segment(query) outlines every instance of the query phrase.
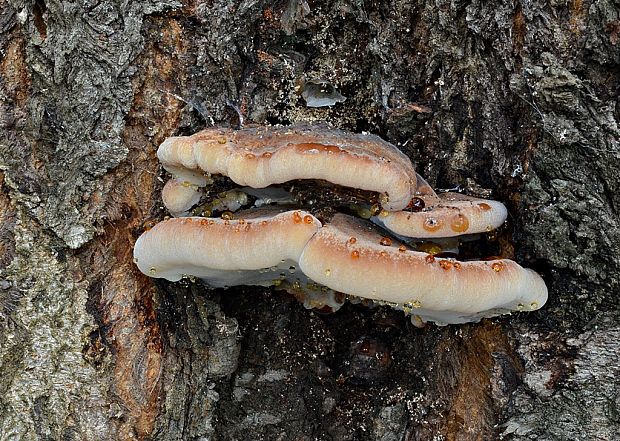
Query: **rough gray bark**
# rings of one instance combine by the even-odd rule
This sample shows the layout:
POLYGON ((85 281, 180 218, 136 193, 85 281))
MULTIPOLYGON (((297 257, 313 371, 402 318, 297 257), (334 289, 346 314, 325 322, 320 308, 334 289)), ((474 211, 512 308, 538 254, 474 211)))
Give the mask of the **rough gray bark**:
POLYGON ((27 439, 401 440, 462 439, 620 439, 619 289, 620 259, 619 1, 305 1, 121 1, 0 0, 0 440, 27 439), (432 184, 495 196, 509 205, 512 229, 500 238, 519 261, 542 272, 550 288, 550 302, 539 312, 456 327, 415 329, 395 311, 350 305, 332 316, 307 311, 284 294, 251 288, 215 292, 197 284, 156 283, 137 273, 131 262, 131 246, 145 224, 165 216, 159 202, 162 172, 153 152, 167 135, 192 133, 207 124, 230 124, 234 116, 225 101, 236 102, 247 120, 260 124, 324 120, 352 131, 370 130, 401 146, 432 184), (329 80, 348 100, 331 108, 307 108, 295 89, 302 80, 329 80))

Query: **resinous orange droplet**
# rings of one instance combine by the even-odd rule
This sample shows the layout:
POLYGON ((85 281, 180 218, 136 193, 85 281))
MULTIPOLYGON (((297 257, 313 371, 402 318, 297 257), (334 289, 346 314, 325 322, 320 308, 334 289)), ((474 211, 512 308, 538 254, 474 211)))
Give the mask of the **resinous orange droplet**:
POLYGON ((433 232, 438 231, 441 227, 441 221, 436 219, 432 217, 427 217, 429 218, 426 218, 423 224, 423 228, 428 231, 433 232))
POLYGON ((349 244, 355 244, 357 240, 355 237, 350 237, 348 241, 349 244))
POLYGON ((429 263, 433 263, 435 261, 435 257, 431 254, 428 254, 425 258, 426 262, 429 263))
POLYGON ((492 207, 488 204, 483 202, 484 203, 479 203, 478 206, 481 210, 486 211, 490 210, 491 208, 492 207))
POLYGON ((355 259, 359 258, 360 254, 359 251, 355 250, 351 252, 351 258, 355 259))
POLYGON ((294 223, 298 224, 302 222, 302 217, 300 213, 298 212, 294 212, 293 215, 293 219, 294 223))
POLYGON ((504 267, 504 264, 501 262, 495 262, 491 265, 492 269, 496 272, 500 272, 504 267))
POLYGON ((308 215, 305 215, 303 219, 305 224, 311 224, 313 223, 313 219, 312 216, 308 215))
POLYGON ((451 228, 454 232, 458 232, 461 233, 467 231, 469 227, 469 222, 468 218, 464 215, 459 213, 460 214, 455 215, 451 222, 451 228))
POLYGON ((272 153, 270 152, 266 152, 262 154, 262 157, 267 158, 268 158, 272 157, 272 153))
POLYGON ((392 240, 388 237, 382 237, 380 241, 380 244, 384 246, 388 246, 392 245, 392 240))
POLYGON ((448 270, 453 266, 451 261, 447 260, 441 260, 439 263, 442 269, 447 270, 448 270))
POLYGON ((399 246, 399 252, 404 252, 406 251, 406 247, 404 245, 400 245, 402 246, 399 246))

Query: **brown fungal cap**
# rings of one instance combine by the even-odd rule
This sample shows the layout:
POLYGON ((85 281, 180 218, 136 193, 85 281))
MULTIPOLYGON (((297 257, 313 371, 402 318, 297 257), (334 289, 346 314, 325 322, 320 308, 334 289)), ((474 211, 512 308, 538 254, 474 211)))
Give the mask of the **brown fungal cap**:
POLYGON ((400 249, 401 245, 397 243, 387 246, 382 243, 382 236, 374 230, 371 224, 349 216, 338 214, 330 223, 319 230, 304 249, 300 261, 300 268, 311 279, 334 290, 370 299, 403 305, 416 305, 414 313, 423 319, 444 323, 460 323, 522 309, 537 309, 544 304, 547 298, 546 286, 539 275, 509 260, 460 262, 439 258, 427 259, 428 254, 400 249), (356 237, 356 243, 350 244, 349 237, 356 237))
POLYGON ((507 216, 506 207, 500 202, 476 198, 456 193, 443 193, 437 198, 422 197, 414 198, 425 202, 421 204, 424 208, 417 211, 411 210, 406 210, 394 212, 386 212, 381 216, 373 218, 376 223, 401 236, 420 238, 444 238, 467 234, 472 234, 490 231, 497 228, 503 224, 507 216))
POLYGON ((164 167, 172 173, 179 175, 183 169, 221 174, 229 177, 238 184, 258 188, 298 179, 322 179, 339 185, 377 192, 382 195, 382 205, 389 210, 397 210, 405 207, 417 189, 416 174, 409 158, 391 144, 376 136, 350 133, 341 130, 304 126, 270 127, 248 128, 235 131, 228 129, 208 129, 189 137, 173 137, 166 140, 158 149, 158 156, 164 167))
POLYGON ((273 279, 275 275, 260 276, 257 270, 278 266, 285 262, 297 262, 305 245, 321 226, 320 221, 307 212, 297 210, 274 214, 264 214, 248 219, 225 220, 221 219, 193 217, 168 219, 159 223, 139 237, 134 248, 134 260, 141 272, 152 277, 158 277, 176 281, 187 275, 199 277, 220 286, 242 283, 251 284, 273 279), (253 274, 241 273, 247 270, 253 274))

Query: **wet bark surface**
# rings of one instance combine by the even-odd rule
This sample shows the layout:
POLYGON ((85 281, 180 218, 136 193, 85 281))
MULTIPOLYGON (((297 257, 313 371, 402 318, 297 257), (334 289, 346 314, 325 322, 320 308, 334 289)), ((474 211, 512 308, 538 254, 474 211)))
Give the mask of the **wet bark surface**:
POLYGON ((617 439, 620 431, 619 303, 620 273, 620 147, 619 143, 620 3, 616 1, 336 1, 119 1, 0 0, 0 439, 324 440, 617 439), (434 187, 455 188, 504 201, 510 210, 509 227, 499 236, 506 254, 543 275, 550 289, 550 300, 542 310, 460 326, 415 328, 396 310, 349 305, 331 316, 307 310, 286 294, 262 288, 210 289, 198 283, 154 281, 138 273, 131 260, 133 242, 145 227, 165 216, 159 197, 164 175, 155 158, 156 148, 167 136, 192 133, 209 125, 236 125, 239 120, 235 106, 250 124, 326 121, 343 129, 374 132, 399 146, 434 187), (319 80, 330 84, 347 99, 330 107, 308 108, 299 87, 319 80))

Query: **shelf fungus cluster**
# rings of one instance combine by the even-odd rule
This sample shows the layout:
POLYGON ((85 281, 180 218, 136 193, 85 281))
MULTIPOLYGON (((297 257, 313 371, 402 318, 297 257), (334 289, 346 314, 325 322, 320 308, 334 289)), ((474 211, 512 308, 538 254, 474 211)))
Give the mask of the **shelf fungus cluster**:
POLYGON ((336 311, 346 300, 391 306, 410 314, 415 325, 430 321, 440 324, 463 323, 514 311, 538 310, 547 300, 547 289, 540 275, 507 259, 474 260, 460 254, 459 245, 502 226, 507 216, 506 208, 499 202, 452 193, 438 194, 416 173, 409 158, 391 144, 375 136, 313 126, 296 126, 279 128, 209 129, 188 137, 170 137, 160 147, 157 155, 164 168, 174 176, 163 187, 163 203, 173 216, 157 224, 137 238, 133 257, 140 271, 150 276, 176 281, 184 277, 197 277, 214 287, 241 285, 274 286, 292 293, 308 307, 336 311), (303 188, 312 188, 316 197, 308 197, 303 188))

